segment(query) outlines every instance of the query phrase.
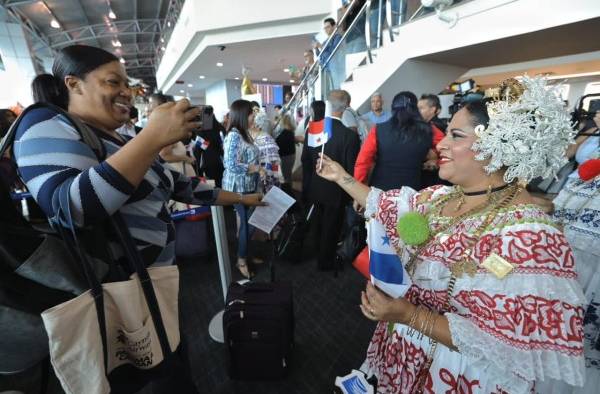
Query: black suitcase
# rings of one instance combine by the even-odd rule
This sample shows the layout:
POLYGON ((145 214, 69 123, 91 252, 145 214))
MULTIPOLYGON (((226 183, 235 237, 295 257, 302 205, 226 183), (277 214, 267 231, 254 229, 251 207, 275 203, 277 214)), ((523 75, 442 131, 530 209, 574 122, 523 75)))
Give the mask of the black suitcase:
POLYGON ((274 380, 284 378, 289 370, 294 339, 294 321, 291 283, 282 282, 262 283, 249 282, 243 286, 235 282, 229 286, 223 320, 223 325, 225 340, 229 356, 229 374, 232 379, 247 380, 274 380))

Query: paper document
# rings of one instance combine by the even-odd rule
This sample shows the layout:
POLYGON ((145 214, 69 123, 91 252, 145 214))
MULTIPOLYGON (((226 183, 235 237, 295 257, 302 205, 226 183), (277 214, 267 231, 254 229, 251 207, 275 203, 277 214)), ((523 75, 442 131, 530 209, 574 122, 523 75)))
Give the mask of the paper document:
POLYGON ((268 204, 267 206, 260 206, 255 209, 249 220, 249 224, 250 224, 267 233, 270 233, 274 227, 289 208, 295 203, 295 199, 290 196, 277 187, 272 187, 262 200, 268 204))

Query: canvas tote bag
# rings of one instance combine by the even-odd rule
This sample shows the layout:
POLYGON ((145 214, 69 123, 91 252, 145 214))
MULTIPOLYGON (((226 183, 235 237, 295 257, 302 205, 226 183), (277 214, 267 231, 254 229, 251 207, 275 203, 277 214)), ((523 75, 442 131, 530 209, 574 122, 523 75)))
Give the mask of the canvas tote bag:
MULTIPOLYGON (((90 284, 90 290, 73 299, 53 307, 43 312, 42 317, 49 339, 51 361, 58 379, 67 394, 99 394, 135 392, 156 378, 163 377, 173 369, 174 354, 180 343, 178 310, 179 272, 176 266, 159 267, 146 269, 124 222, 118 213, 111 218, 112 226, 121 242, 128 260, 135 273, 126 281, 101 284, 92 274, 90 262, 86 257, 76 235, 70 213, 65 214, 72 234, 72 244, 63 230, 62 235, 81 260, 84 272, 90 284)), ((66 194, 60 198, 69 198, 66 194)))
MULTIPOLYGON (((129 281, 109 283, 103 286, 107 341, 107 365, 105 370, 102 340, 93 297, 90 290, 71 300, 42 312, 42 318, 49 337, 51 362, 66 394, 104 394, 112 392, 107 376, 116 368, 129 363, 140 369, 148 369, 158 366, 164 359, 156 331, 141 289, 139 278, 135 273, 129 281)), ((171 351, 175 352, 180 342, 177 302, 179 274, 176 266, 148 268, 162 317, 166 328, 171 351)))

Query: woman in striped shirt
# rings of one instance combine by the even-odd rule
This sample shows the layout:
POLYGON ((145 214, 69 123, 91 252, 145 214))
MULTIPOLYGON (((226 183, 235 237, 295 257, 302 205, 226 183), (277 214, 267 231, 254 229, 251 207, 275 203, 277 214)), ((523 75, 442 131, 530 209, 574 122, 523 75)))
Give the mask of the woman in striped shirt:
POLYGON ((161 105, 154 110, 145 128, 136 137, 126 137, 114 131, 128 120, 132 97, 125 68, 114 55, 95 47, 76 45, 64 48, 56 56, 51 74, 37 76, 32 85, 35 100, 54 104, 68 111, 71 116, 81 119, 98 136, 105 147, 107 154, 105 160, 99 160, 90 147, 83 142, 73 124, 58 112, 49 108, 40 108, 29 111, 19 125, 14 146, 14 153, 20 174, 37 202, 53 223, 64 223, 65 204, 69 205, 76 226, 101 225, 108 216, 117 212, 121 213, 147 265, 165 265, 173 263, 175 232, 166 204, 171 199, 189 203, 230 205, 236 203, 251 205, 261 204, 259 195, 244 195, 213 189, 195 179, 188 178, 163 166, 158 159, 158 152, 164 147, 190 136, 193 129, 200 125, 194 121, 200 110, 191 107, 187 100, 161 105), (58 198, 63 192, 69 196, 68 203, 58 198))

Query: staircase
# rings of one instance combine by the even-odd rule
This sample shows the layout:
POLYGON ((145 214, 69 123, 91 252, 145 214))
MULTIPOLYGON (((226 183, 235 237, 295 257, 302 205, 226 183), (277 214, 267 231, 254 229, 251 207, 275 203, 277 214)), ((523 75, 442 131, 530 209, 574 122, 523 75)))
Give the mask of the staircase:
MULTIPOLYGON (((345 64, 341 87, 352 95, 352 106, 362 112, 368 111, 370 96, 375 92, 380 92, 388 104, 395 94, 403 90, 410 90, 417 94, 438 92, 473 68, 506 64, 598 50, 600 46, 586 32, 600 30, 600 0, 472 0, 461 2, 443 11, 441 18, 435 13, 423 14, 422 10, 402 24, 393 28, 391 37, 388 29, 381 31, 383 41, 379 48, 360 52, 343 51, 349 45, 344 42, 329 60, 345 64), (442 17, 455 23, 444 22, 442 17)), ((313 84, 304 88, 312 90, 314 97, 324 97, 330 89, 318 86, 320 77, 313 84)))

